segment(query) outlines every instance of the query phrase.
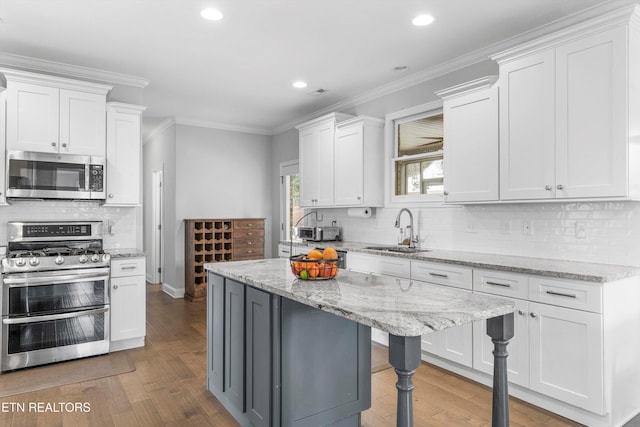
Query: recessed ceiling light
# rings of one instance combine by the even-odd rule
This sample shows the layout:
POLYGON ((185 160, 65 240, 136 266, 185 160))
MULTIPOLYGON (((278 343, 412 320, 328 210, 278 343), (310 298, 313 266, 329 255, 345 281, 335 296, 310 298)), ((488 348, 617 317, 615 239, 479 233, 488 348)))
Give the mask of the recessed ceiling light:
POLYGON ((293 83, 293 87, 298 88, 303 88, 307 87, 307 83, 303 81, 296 81, 293 83))
POLYGON ((202 10, 200 14, 201 14, 202 18, 209 20, 216 21, 220 20, 225 16, 219 10, 211 8, 206 8, 202 10))
POLYGON ((425 26, 430 24, 434 22, 435 18, 433 16, 426 14, 416 16, 412 21, 412 24, 416 26, 425 26))

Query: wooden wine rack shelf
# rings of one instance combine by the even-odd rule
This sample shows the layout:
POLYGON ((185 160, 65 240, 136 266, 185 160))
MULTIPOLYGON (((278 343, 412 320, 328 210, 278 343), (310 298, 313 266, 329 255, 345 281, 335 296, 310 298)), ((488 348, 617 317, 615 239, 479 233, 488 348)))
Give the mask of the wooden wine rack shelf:
POLYGON ((203 268, 205 263, 258 259, 262 259, 264 255, 264 218, 239 218, 237 219, 185 219, 185 298, 191 301, 203 301, 206 297, 206 273, 203 268))

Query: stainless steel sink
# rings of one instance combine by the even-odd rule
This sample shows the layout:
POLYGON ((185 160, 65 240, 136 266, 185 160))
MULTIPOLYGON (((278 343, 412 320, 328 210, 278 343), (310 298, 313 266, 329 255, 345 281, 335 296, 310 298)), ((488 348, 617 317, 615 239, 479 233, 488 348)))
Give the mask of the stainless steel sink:
POLYGON ((401 246, 369 246, 362 249, 388 252, 405 253, 410 253, 427 252, 430 250, 415 247, 401 246))

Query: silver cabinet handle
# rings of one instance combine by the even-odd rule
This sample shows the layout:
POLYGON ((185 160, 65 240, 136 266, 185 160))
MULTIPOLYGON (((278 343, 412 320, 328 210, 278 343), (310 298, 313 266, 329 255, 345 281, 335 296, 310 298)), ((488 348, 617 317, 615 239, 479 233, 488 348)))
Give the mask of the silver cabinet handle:
POLYGON ((444 274, 438 273, 429 272, 429 275, 437 277, 446 278, 448 278, 448 275, 444 274))
POLYGON ((67 146, 67 143, 63 143, 62 146, 64 148, 68 147, 67 146))
POLYGON ((561 190, 565 187, 561 184, 559 184, 555 187, 559 190, 561 190))
POLYGON ((56 147, 57 143, 56 145, 56 142, 51 142, 52 147, 56 147))
POLYGON ((522 310, 518 310, 518 314, 522 316, 524 316, 527 314, 522 310))
POLYGON ((120 268, 123 270, 131 270, 136 269, 137 266, 136 265, 133 265, 129 266, 124 266, 120 268))
POLYGON ((108 196, 109 198, 113 198, 115 196, 113 194, 109 194, 108 196))
POLYGON ((530 317, 535 318, 537 317, 537 314, 533 312, 531 314, 530 312, 530 317))
POLYGON ((577 298, 577 295, 575 294, 570 294, 553 291, 549 291, 549 290, 545 292, 550 295, 566 297, 571 298, 577 298))
POLYGON ((118 289, 118 285, 113 285, 113 289, 116 290, 114 289, 118 289))
POLYGON ((486 284, 490 285, 503 287, 510 288, 511 286, 511 284, 499 283, 500 282, 487 281, 486 284))
POLYGON ((552 190, 552 186, 550 185, 546 185, 545 188, 545 190, 551 191, 552 190))
POLYGON ((443 193, 445 196, 449 195, 449 192, 448 191, 444 191, 443 193))

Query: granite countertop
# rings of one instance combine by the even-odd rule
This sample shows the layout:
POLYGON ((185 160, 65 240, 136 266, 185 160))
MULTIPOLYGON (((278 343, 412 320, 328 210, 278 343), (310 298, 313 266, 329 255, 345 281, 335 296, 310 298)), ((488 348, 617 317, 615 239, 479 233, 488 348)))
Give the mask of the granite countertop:
MULTIPOLYGON (((330 246, 350 252, 361 253, 460 265, 478 268, 559 278, 604 283, 640 275, 640 267, 593 263, 495 254, 433 249, 424 248, 424 252, 408 253, 402 253, 365 249, 371 246, 392 246, 390 245, 378 245, 369 243, 347 242, 304 242, 293 242, 294 246, 326 247, 330 246)), ((281 241, 282 244, 289 244, 289 241, 281 241)))
POLYGON ((408 280, 341 270, 335 279, 308 281, 298 279, 292 274, 288 259, 267 259, 262 260, 210 263, 204 265, 205 269, 251 286, 354 321, 400 336, 415 336, 513 312, 514 302, 504 298, 482 295, 447 287, 414 282, 408 280))
POLYGON ((113 249, 104 249, 105 252, 111 255, 112 258, 118 258, 139 257, 144 257, 145 253, 142 250, 134 248, 115 248, 113 249))

